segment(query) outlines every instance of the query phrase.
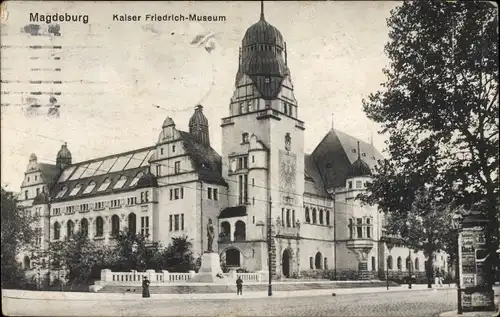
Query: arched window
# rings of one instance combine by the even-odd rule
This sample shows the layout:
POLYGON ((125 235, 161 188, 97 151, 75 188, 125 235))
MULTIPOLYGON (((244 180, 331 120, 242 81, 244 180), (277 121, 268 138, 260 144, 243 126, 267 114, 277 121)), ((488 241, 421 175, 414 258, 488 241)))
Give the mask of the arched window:
POLYGON ((95 236, 97 237, 101 237, 103 236, 104 222, 102 217, 98 216, 96 219, 96 231, 95 236))
POLYGON ((104 191, 109 187, 111 183, 111 179, 110 178, 106 178, 99 188, 98 191, 104 191))
POLYGON ((80 230, 81 232, 84 236, 88 236, 88 225, 89 227, 88 220, 85 218, 83 218, 80 223, 80 230))
POLYGON ((315 256, 315 269, 321 269, 322 261, 322 254, 319 252, 317 252, 315 256))
POLYGON ((96 186, 96 182, 94 181, 90 181, 89 183, 83 192, 83 194, 88 194, 92 192, 92 191, 96 186))
POLYGON ((309 209, 307 206, 305 209, 305 219, 306 223, 310 223, 310 218, 309 209))
POLYGON ((406 258, 406 262, 405 266, 407 270, 409 270, 411 266, 411 260, 409 256, 406 258))
POLYGON ((230 241, 231 237, 231 226, 229 222, 225 221, 221 223, 220 240, 225 241, 230 241))
POLYGON ((113 188, 116 189, 122 188, 127 180, 127 177, 122 175, 114 186, 113 188))
POLYGON ((75 186, 70 193, 69 196, 74 196, 81 190, 82 186, 81 184, 76 184, 75 186))
POLYGON ((316 208, 313 208, 312 211, 312 223, 315 224, 317 223, 317 221, 316 208))
POLYGON ((330 225, 330 212, 329 210, 325 210, 326 218, 326 225, 330 225))
POLYGON ((376 260, 374 256, 372 256, 371 261, 372 271, 375 271, 376 269, 376 260))
POLYGON ((111 231, 112 235, 115 235, 119 233, 120 229, 120 220, 118 216, 117 215, 113 215, 111 219, 112 225, 112 229, 111 231))
POLYGON ((242 143, 248 143, 249 141, 249 134, 245 132, 245 133, 242 134, 242 143))
POLYGON ((24 259, 24 267, 27 271, 28 270, 31 268, 30 258, 27 256, 25 256, 24 259))
POLYGON ((323 209, 320 209, 319 214, 319 223, 322 224, 323 224, 323 209))
POLYGON ((74 233, 74 222, 70 220, 67 223, 67 238, 70 238, 74 233))
POLYGON ((393 260, 392 256, 389 255, 387 259, 387 268, 391 270, 393 269, 393 260))
POLYGON ((415 260, 415 270, 418 271, 419 271, 419 260, 417 257, 415 260))
POLYGON ((134 233, 136 233, 137 232, 136 217, 135 213, 130 213, 128 217, 128 228, 129 232, 134 233))
POLYGON ((130 187, 132 187, 136 185, 139 180, 144 174, 142 172, 138 172, 140 173, 137 173, 133 180, 131 182, 129 186, 130 187))
POLYGON ((54 239, 56 240, 60 239, 60 230, 61 226, 57 220, 54 224, 54 239))
POLYGON ((60 198, 65 195, 68 190, 68 187, 67 186, 63 186, 56 196, 56 198, 60 198))
POLYGON ((401 257, 398 257, 397 260, 397 269, 400 270, 402 269, 402 261, 401 257))
POLYGON ((240 265, 240 252, 236 249, 233 248, 226 250, 226 265, 228 266, 239 267, 240 265))
POLYGON ((242 241, 246 240, 246 227, 244 222, 240 220, 235 223, 235 227, 234 240, 237 241, 242 241))

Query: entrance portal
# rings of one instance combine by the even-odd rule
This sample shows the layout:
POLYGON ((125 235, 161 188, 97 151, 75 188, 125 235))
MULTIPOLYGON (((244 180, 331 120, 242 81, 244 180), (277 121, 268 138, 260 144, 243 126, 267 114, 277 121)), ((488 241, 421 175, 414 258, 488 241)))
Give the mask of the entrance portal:
POLYGON ((289 278, 290 276, 290 270, 292 257, 290 252, 288 249, 283 252, 282 261, 282 272, 284 277, 289 278))

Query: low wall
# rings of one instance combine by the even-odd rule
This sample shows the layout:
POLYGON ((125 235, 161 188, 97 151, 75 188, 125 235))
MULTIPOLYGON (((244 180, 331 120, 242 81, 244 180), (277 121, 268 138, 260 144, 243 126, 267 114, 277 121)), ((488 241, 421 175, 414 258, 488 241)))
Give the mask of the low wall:
MULTIPOLYGON (((151 286, 156 286, 168 284, 185 284, 190 282, 196 275, 195 271, 190 271, 187 273, 183 273, 169 272, 165 270, 161 272, 156 272, 153 270, 147 270, 144 272, 130 271, 132 272, 113 272, 108 269, 103 269, 101 272, 101 279, 95 284, 102 287, 107 285, 124 286, 138 286, 142 285, 143 278, 147 276, 151 286)), ((247 273, 237 273, 236 271, 232 271, 223 275, 229 282, 234 283, 239 276, 244 282, 258 283, 267 281, 267 276, 265 272, 247 273)))

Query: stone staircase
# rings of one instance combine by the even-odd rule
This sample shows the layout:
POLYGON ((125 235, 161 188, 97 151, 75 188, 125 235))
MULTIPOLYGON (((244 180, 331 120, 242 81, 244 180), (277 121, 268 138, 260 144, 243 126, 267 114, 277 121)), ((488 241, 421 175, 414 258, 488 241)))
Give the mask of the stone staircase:
MULTIPOLYGON (((350 288, 383 287, 386 286, 386 281, 348 282, 305 282, 300 282, 296 281, 272 283, 272 287, 273 291, 279 291, 316 290, 327 289, 350 288)), ((236 293, 236 285, 203 285, 188 284, 184 285, 150 286, 150 294, 189 294, 228 293, 236 293)), ((99 293, 136 293, 140 294, 143 289, 139 286, 106 286, 99 290, 99 293)), ((269 284, 264 283, 260 284, 252 284, 244 285, 243 292, 258 292, 267 291, 269 284)), ((390 282, 390 286, 400 286, 396 283, 390 282)))

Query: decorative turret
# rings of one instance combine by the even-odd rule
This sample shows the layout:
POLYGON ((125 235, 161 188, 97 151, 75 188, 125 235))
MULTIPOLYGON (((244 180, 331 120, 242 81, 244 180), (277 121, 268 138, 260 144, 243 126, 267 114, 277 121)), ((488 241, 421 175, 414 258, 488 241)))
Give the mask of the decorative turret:
POLYGON ((70 152, 67 147, 67 143, 64 143, 59 151, 57 155, 56 164, 60 169, 64 169, 66 166, 71 165, 72 161, 72 156, 70 152))
POLYGON ((203 107, 199 105, 195 107, 195 111, 193 115, 189 121, 189 131, 192 136, 200 143, 208 146, 210 145, 209 136, 209 127, 208 120, 205 116, 202 111, 203 107))
POLYGON ((368 164, 361 159, 360 147, 360 143, 358 140, 357 145, 357 150, 358 156, 357 160, 352 163, 351 169, 348 176, 349 178, 366 176, 370 176, 372 175, 371 170, 368 164))
POLYGON ((32 162, 35 163, 37 162, 37 158, 36 154, 32 153, 30 156, 29 161, 31 164, 32 162))

